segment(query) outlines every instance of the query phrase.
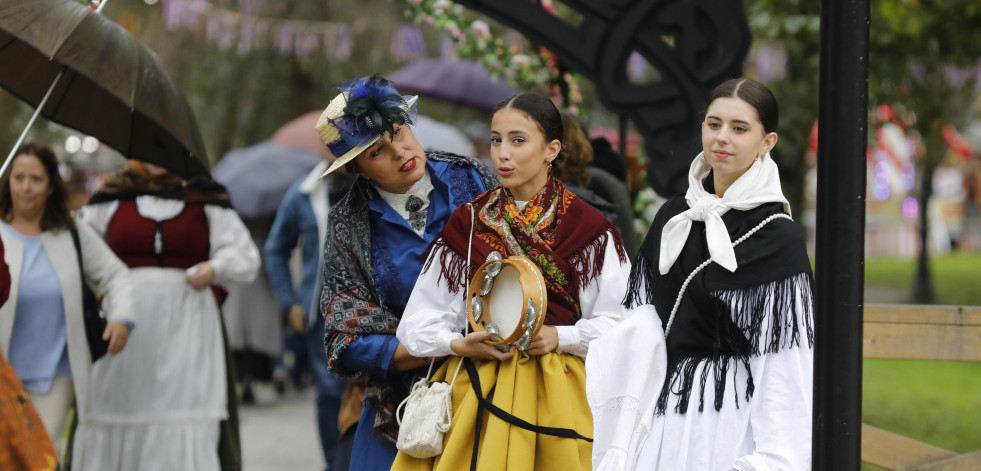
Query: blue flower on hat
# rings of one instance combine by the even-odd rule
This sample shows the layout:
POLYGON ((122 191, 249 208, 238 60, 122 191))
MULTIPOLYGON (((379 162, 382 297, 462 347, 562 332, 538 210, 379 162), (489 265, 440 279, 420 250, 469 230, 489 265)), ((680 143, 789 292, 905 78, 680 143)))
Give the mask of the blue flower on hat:
POLYGON ((385 133, 394 134, 394 125, 412 124, 413 120, 414 108, 407 98, 402 96, 390 81, 376 74, 368 77, 359 78, 340 84, 338 87, 345 96, 346 102, 343 115, 331 121, 339 130, 342 138, 351 146, 355 146, 364 141, 366 135, 379 136, 383 141, 385 133))

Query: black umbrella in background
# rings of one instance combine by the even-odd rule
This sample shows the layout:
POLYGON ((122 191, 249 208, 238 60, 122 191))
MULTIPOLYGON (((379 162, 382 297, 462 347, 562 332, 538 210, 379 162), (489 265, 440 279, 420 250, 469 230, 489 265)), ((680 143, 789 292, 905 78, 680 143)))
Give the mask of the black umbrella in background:
MULTIPOLYGON (((0 0, 0 87, 37 108, 27 127, 31 126, 39 113, 51 120, 95 137, 127 157, 156 164, 184 177, 208 174, 208 160, 195 117, 183 94, 173 82, 159 57, 120 26, 92 9, 70 0, 0 0)), ((26 128, 0 171, 1 176, 27 132, 26 128)))

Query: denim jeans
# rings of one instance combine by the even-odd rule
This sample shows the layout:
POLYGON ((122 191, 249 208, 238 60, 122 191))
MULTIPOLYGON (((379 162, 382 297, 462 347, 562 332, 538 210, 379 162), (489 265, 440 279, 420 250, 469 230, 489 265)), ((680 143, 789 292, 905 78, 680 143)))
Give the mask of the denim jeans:
POLYGON ((338 417, 341 399, 345 389, 345 382, 332 376, 327 367, 327 359, 323 347, 324 318, 317 316, 318 318, 313 328, 309 329, 306 336, 307 352, 312 372, 316 396, 317 416, 318 429, 325 461, 328 465, 329 469, 334 470, 334 464, 340 439, 338 417))

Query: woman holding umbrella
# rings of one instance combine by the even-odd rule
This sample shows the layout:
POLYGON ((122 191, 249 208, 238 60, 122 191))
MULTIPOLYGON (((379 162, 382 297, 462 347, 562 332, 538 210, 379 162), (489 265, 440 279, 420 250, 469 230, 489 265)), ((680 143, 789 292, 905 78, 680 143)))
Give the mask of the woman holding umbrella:
POLYGON ((591 341, 618 323, 630 265, 615 227, 597 210, 574 195, 550 172, 555 161, 564 158, 562 117, 550 99, 534 94, 519 94, 499 104, 491 122, 491 154, 502 184, 481 196, 455 212, 429 252, 425 271, 419 276, 397 334, 410 354, 419 357, 449 357, 432 380, 450 382, 460 364, 464 364, 452 387, 452 422, 443 442, 443 453, 435 458, 417 459, 400 452, 392 470, 528 469, 562 471, 585 471, 590 469, 592 422, 586 398, 584 361, 591 341), (504 352, 484 342, 491 337, 487 330, 463 334, 467 321, 466 283, 494 251, 505 257, 526 256, 542 271, 548 297, 543 327, 522 352, 512 347, 504 352))
POLYGON ((426 360, 411 356, 394 335, 421 267, 421 256, 456 208, 495 185, 493 177, 472 158, 437 152, 424 152, 409 127, 415 117, 416 96, 402 96, 388 80, 376 75, 341 84, 341 93, 328 104, 316 127, 332 154, 338 157, 325 174, 343 169, 359 176, 348 194, 330 210, 330 226, 325 249, 325 276, 320 306, 326 322, 325 348, 330 369, 338 376, 351 379, 367 377, 367 390, 350 460, 352 470, 388 470, 396 453, 397 426, 393 411, 425 369, 426 360))

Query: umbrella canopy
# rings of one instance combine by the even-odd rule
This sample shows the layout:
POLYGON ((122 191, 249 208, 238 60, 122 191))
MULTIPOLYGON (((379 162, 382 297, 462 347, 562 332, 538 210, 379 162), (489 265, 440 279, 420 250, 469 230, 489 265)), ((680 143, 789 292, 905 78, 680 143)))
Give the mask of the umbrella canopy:
POLYGON ((418 115, 411 128, 416 139, 425 150, 439 150, 469 156, 473 154, 469 138, 461 131, 453 126, 423 115, 418 115))
POLYGON ((415 93, 432 97, 456 104, 488 112, 504 99, 521 92, 500 79, 492 80, 484 67, 471 61, 457 60, 448 61, 437 59, 429 59, 413 63, 398 70, 387 76, 402 93, 415 93))
POLYGON ((95 137, 127 157, 154 163, 185 177, 208 173, 208 161, 202 139, 193 113, 184 96, 171 79, 159 57, 117 24, 77 2, 65 0, 0 0, 0 65, 0 86, 36 108, 54 82, 50 97, 40 112, 47 118, 95 137))
POLYGON ((288 147, 266 141, 256 145, 231 151, 218 162, 212 172, 214 179, 226 187, 230 195, 233 207, 244 218, 256 217, 275 213, 290 186, 311 171, 324 158, 305 149, 288 147))
POLYGON ((323 110, 317 110, 309 112, 294 119, 281 126, 272 136, 269 141, 283 146, 303 149, 327 159, 330 155, 329 150, 315 129, 316 124, 323 110))

